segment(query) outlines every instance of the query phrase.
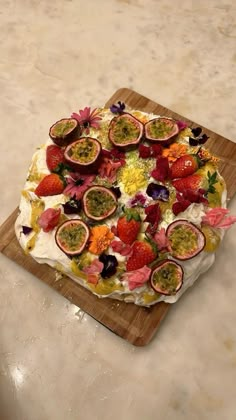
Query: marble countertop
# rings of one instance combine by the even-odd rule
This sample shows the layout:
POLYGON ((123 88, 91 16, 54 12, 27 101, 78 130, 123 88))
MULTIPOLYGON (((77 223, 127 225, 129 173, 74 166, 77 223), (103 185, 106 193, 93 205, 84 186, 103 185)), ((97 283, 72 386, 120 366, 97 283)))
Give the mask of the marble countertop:
MULTIPOLYGON (((101 105, 120 87, 128 87, 213 130, 236 142, 236 6, 233 0, 190 1, 186 0, 86 0, 40 0, 9 0, 1 3, 0 18, 1 33, 0 82, 1 99, 0 182, 1 201, 0 224, 17 207, 31 157, 36 147, 46 140, 49 126, 58 119, 89 105, 93 107, 101 105)), ((235 420, 236 341, 235 272, 236 244, 236 225, 227 234, 218 253, 215 264, 179 302, 171 308, 157 335, 147 347, 137 349, 111 333, 75 306, 18 266, 0 255, 0 418, 4 420, 117 420, 157 420, 235 420)), ((236 215, 236 198, 229 205, 236 215)))

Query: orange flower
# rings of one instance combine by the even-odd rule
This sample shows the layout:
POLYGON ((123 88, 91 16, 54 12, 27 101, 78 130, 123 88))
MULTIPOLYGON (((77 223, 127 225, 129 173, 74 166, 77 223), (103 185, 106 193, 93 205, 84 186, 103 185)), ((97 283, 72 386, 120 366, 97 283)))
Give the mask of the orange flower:
POLYGON ((211 153, 206 149, 201 148, 198 154, 200 158, 200 159, 205 160, 206 160, 210 161, 213 165, 217 166, 220 160, 219 158, 213 155, 211 155, 211 153))
POLYGON ((170 162, 174 162, 176 160, 181 156, 187 153, 187 146, 184 144, 176 143, 172 143, 169 148, 165 148, 162 153, 162 156, 167 157, 170 162))
POLYGON ((89 250, 92 253, 98 255, 100 254, 108 248, 110 244, 114 237, 114 235, 109 228, 105 225, 100 225, 92 228, 91 231, 90 241, 89 250))

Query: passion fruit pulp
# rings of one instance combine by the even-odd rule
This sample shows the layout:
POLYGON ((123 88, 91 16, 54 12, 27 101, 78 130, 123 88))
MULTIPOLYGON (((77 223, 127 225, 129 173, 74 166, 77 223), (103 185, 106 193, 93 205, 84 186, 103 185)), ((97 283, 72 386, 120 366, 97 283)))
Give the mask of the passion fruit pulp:
POLYGON ((57 229, 55 236, 56 244, 66 255, 70 256, 74 256, 80 254, 84 249, 86 245, 89 238, 89 229, 87 225, 83 221, 79 219, 70 219, 62 223, 57 229))
POLYGON ((112 215, 116 211, 117 205, 117 200, 115 194, 108 188, 96 185, 87 189, 83 196, 82 200, 84 212, 88 218, 98 221, 103 220, 108 217, 112 215))
POLYGON ((53 142, 59 146, 66 146, 71 142, 77 137, 79 137, 79 136, 81 132, 80 126, 77 120, 73 118, 63 118, 58 121, 51 126, 49 131, 49 135, 53 141, 53 142))
POLYGON ((69 144, 66 149, 64 155, 66 160, 71 167, 77 171, 81 173, 88 173, 95 172, 99 164, 99 158, 102 150, 100 142, 96 139, 89 137, 83 137, 69 144))
POLYGON ((111 121, 109 126, 108 137, 111 143, 115 146, 124 149, 128 150, 133 147, 139 143, 143 135, 143 124, 137 119, 129 113, 125 113, 118 116, 114 117, 111 121))
POLYGON ((164 260, 158 264, 153 271, 151 275, 151 285, 155 291, 161 294, 166 295, 175 295, 179 291, 182 286, 183 282, 183 270, 181 266, 174 261, 170 260, 164 260))
POLYGON ((171 254, 174 258, 181 260, 187 260, 197 255, 202 251, 205 246, 205 237, 201 230, 197 226, 192 223, 185 220, 176 220, 168 226, 166 233, 169 242, 169 246, 171 254))
POLYGON ((163 145, 168 145, 173 141, 175 136, 179 133, 179 128, 175 120, 167 118, 162 117, 158 117, 151 120, 146 123, 144 127, 145 135, 146 140, 153 142, 159 143, 163 145))

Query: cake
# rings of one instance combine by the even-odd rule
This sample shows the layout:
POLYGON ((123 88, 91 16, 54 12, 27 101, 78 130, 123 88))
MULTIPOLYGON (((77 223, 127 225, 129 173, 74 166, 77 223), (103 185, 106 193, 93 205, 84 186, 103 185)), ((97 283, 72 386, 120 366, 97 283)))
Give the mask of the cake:
POLYGON ((144 306, 150 306, 161 301, 173 303, 213 264, 216 251, 223 237, 224 232, 236 219, 228 214, 226 207, 227 192, 225 182, 218 170, 218 160, 203 146, 208 138, 199 127, 191 129, 183 121, 126 108, 124 104, 120 102, 110 108, 99 108, 92 111, 88 107, 54 123, 49 131, 49 137, 45 144, 39 147, 33 156, 21 197, 18 216, 15 226, 16 235, 23 250, 39 263, 45 263, 71 278, 100 298, 112 298, 144 306))

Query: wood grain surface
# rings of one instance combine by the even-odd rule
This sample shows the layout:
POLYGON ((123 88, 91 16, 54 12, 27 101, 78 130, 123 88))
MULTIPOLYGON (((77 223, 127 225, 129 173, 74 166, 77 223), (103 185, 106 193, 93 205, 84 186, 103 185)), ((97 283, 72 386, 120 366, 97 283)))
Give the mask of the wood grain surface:
MULTIPOLYGON (((0 251, 6 256, 40 279, 83 310, 116 334, 137 346, 143 346, 149 343, 158 329, 162 320, 170 308, 170 305, 163 303, 157 304, 150 308, 139 307, 130 303, 129 304, 108 298, 100 299, 95 296, 89 291, 85 289, 66 276, 64 276, 59 280, 57 280, 56 271, 50 267, 44 264, 39 264, 30 257, 25 255, 15 236, 14 225, 18 212, 17 208, 0 228, 0 251)), ((206 147, 221 159, 220 167, 220 171, 225 179, 228 191, 228 197, 231 199, 236 191, 236 144, 213 132, 203 127, 204 132, 211 138, 206 142, 206 147)), ((197 127, 199 125, 183 117, 137 93, 127 88, 122 88, 115 93, 106 104, 107 107, 120 100, 133 108, 148 112, 152 112, 158 115, 163 115, 186 121, 190 127, 197 127)))

